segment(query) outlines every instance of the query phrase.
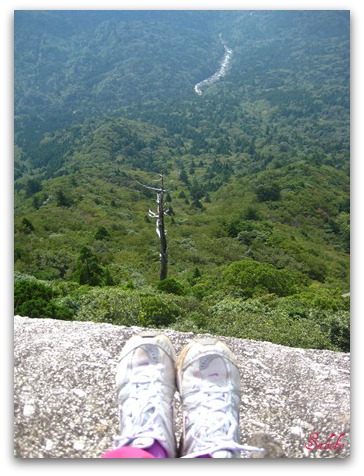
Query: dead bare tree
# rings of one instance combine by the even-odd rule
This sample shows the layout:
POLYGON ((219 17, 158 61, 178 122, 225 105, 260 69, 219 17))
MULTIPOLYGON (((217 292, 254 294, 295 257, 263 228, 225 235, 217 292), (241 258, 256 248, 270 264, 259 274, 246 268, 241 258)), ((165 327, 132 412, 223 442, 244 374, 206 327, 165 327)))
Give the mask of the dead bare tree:
POLYGON ((136 182, 140 185, 147 189, 156 191, 157 195, 156 204, 157 202, 157 211, 156 213, 149 209, 149 217, 156 219, 156 232, 159 238, 160 242, 160 264, 161 262, 160 280, 166 279, 168 274, 168 254, 167 239, 166 237, 167 233, 165 227, 164 220, 164 216, 168 213, 168 209, 164 205, 164 195, 167 191, 164 187, 164 177, 161 173, 161 187, 151 187, 143 184, 137 181, 136 182))

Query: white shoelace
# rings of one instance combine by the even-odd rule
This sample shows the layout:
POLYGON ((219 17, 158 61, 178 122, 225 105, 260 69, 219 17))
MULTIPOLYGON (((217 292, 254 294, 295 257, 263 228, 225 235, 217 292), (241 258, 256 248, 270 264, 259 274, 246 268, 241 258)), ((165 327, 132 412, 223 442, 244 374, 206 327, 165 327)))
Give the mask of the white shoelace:
POLYGON ((128 445, 131 442, 139 438, 150 438, 154 440, 165 441, 165 432, 162 427, 165 417, 163 414, 165 404, 162 399, 163 395, 162 386, 166 384, 160 380, 162 364, 143 366, 136 369, 132 378, 129 383, 130 392, 129 396, 120 409, 120 420, 123 426, 122 431, 122 436, 114 436, 114 444, 116 447, 128 445))
POLYGON ((232 389, 228 386, 224 387, 217 386, 203 381, 199 394, 202 396, 197 400, 191 396, 195 402, 192 406, 186 402, 189 407, 189 411, 193 413, 193 425, 187 430, 186 437, 187 446, 190 442, 195 451, 182 457, 185 458, 194 458, 201 455, 219 451, 229 451, 239 455, 241 451, 254 452, 264 452, 264 449, 245 445, 241 445, 234 441, 234 436, 238 433, 237 422, 229 409, 232 389), (214 423, 210 424, 211 420, 214 423))

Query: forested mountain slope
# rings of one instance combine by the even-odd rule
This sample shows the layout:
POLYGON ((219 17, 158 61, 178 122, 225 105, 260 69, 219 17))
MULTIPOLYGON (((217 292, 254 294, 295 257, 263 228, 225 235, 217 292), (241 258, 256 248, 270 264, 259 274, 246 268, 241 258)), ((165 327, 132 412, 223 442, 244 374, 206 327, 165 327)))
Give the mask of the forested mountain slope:
POLYGON ((36 317, 98 320, 127 325, 171 325, 183 330, 217 332, 299 346, 349 350, 349 301, 341 296, 349 290, 350 109, 349 68, 350 24, 348 11, 186 11, 114 12, 20 11, 15 13, 15 312, 36 317), (154 220, 148 217, 148 208, 155 209, 156 193, 140 184, 157 187, 162 172, 167 190, 165 198, 169 213, 165 218, 169 251, 169 281, 159 284, 159 243, 154 220), (219 72, 227 46, 231 53, 226 71, 196 94, 195 85, 219 72))

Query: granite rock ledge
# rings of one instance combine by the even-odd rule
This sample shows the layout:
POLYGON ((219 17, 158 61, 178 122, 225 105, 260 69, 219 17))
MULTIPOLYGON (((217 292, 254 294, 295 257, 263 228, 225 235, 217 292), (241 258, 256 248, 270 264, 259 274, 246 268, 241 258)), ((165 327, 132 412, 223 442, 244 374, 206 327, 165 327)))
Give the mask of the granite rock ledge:
MULTIPOLYGON (((118 419, 114 381, 115 371, 121 349, 128 338, 145 329, 87 322, 63 321, 15 316, 14 336, 14 453, 16 458, 98 458, 106 450, 112 448, 113 436, 118 432, 118 419)), ((347 458, 350 454, 350 354, 321 350, 311 350, 286 347, 269 343, 226 337, 220 337, 233 351, 239 363, 243 393, 241 402, 240 427, 243 443, 266 447, 266 457, 281 458, 347 458), (325 443, 332 434, 337 435, 330 439, 326 450, 325 443), (344 433, 336 445, 337 438, 344 433)), ((182 333, 167 329, 161 331, 170 338, 178 354, 186 343, 197 336, 192 333, 182 333)), ((178 439, 181 432, 181 412, 179 399, 176 393, 175 431, 178 439)))

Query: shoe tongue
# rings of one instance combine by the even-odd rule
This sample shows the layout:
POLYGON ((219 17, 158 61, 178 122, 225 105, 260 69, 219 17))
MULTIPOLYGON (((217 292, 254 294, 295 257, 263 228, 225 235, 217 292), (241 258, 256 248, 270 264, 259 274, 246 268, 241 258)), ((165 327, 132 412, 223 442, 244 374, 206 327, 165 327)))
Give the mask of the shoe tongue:
POLYGON ((131 445, 131 446, 139 448, 148 448, 152 446, 154 442, 154 439, 149 437, 139 437, 135 439, 134 439, 131 445))

